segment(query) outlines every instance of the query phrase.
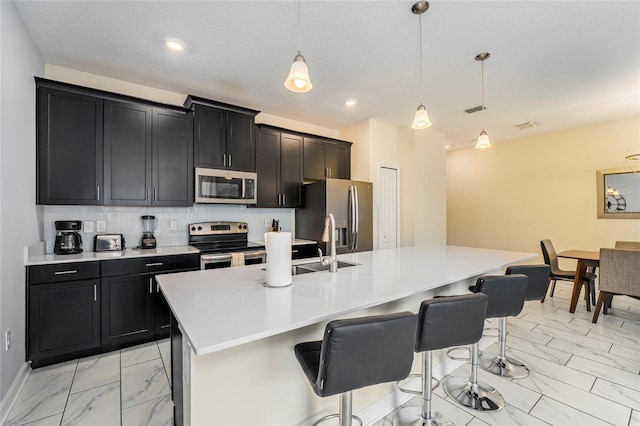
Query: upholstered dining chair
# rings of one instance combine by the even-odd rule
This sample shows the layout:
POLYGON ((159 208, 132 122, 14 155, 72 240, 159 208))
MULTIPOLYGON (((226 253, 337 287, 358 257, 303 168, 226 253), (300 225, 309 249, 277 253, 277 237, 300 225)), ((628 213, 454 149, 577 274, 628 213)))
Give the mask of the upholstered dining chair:
POLYGON ((604 304, 604 314, 608 314, 608 307, 606 301, 609 295, 625 295, 640 299, 640 250, 635 250, 600 248, 600 268, 599 295, 592 322, 597 323, 600 312, 604 304))
MULTIPOLYGON (((552 282, 549 296, 553 297, 557 280, 561 280, 573 282, 575 281, 575 271, 569 271, 560 269, 557 254, 553 245, 549 239, 540 240, 541 249, 545 263, 551 267, 551 274, 549 280, 552 282)), ((597 276, 593 273, 587 271, 584 283, 587 297, 591 296, 591 301, 595 306, 595 280, 597 276)), ((544 296, 540 302, 544 304, 544 296)))
POLYGON ((640 241, 616 241, 615 246, 615 248, 620 249, 640 250, 640 241))

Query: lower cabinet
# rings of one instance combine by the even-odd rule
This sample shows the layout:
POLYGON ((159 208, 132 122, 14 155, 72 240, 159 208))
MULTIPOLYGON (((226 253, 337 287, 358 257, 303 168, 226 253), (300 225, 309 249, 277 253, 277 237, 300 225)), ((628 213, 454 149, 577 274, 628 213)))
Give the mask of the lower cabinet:
POLYGON ((197 270, 200 266, 199 254, 164 256, 31 266, 27 268, 27 357, 35 368, 59 362, 169 337, 171 312, 155 278, 159 274, 197 270))
POLYGON ((32 368, 56 362, 73 353, 94 349, 100 347, 100 314, 99 291, 100 283, 98 279, 71 281, 34 285, 29 288, 28 344, 28 356, 33 361, 32 368), (48 359, 54 360, 50 362, 43 362, 48 359))

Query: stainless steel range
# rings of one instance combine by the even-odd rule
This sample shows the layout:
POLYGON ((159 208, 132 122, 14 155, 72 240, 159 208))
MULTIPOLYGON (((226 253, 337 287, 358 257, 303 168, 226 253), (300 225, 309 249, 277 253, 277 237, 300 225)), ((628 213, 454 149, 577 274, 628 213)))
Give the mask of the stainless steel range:
POLYGON ((244 261, 244 265, 265 263, 266 253, 264 245, 248 242, 248 228, 247 223, 241 222, 204 222, 189 224, 189 245, 200 250, 201 269, 211 269, 229 267, 238 260, 244 261))

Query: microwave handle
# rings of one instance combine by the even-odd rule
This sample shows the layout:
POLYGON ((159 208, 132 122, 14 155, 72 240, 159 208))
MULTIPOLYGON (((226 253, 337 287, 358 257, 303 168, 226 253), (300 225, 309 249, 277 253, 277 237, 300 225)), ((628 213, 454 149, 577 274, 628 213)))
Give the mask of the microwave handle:
POLYGON ((241 199, 244 200, 246 199, 246 178, 243 178, 242 181, 242 194, 241 199))

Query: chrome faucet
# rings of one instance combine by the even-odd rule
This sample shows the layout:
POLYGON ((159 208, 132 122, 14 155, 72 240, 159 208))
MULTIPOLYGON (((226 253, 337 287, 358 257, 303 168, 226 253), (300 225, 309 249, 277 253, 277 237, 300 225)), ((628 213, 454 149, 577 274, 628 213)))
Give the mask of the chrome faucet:
POLYGON ((335 219, 333 214, 329 213, 325 218, 325 221, 323 233, 321 239, 324 242, 330 242, 330 252, 328 256, 323 256, 322 251, 319 247, 318 252, 320 259, 321 264, 325 266, 329 264, 329 272, 337 272, 338 266, 336 255, 335 230, 335 219))

